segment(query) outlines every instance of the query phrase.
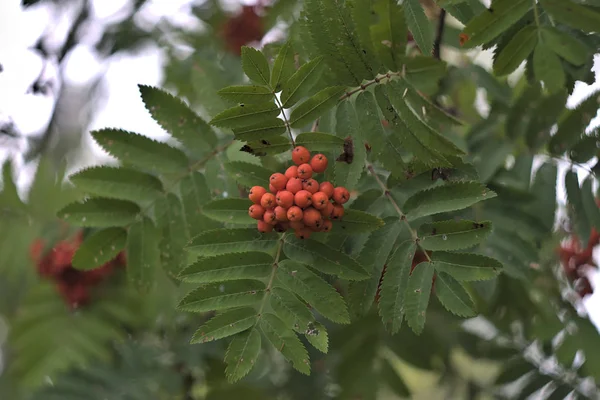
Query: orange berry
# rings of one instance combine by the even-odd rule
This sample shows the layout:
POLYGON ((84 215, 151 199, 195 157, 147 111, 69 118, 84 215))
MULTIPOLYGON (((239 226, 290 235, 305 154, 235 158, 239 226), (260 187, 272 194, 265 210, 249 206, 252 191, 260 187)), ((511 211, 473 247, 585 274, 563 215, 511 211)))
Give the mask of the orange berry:
POLYGON ((293 179, 289 179, 286 185, 286 190, 292 193, 292 194, 296 194, 298 191, 302 190, 303 186, 302 180, 298 178, 291 178, 293 179))
POLYGON ((285 189, 288 179, 284 174, 279 173, 275 173, 270 176, 270 183, 274 188, 278 190, 282 190, 285 189))
POLYGON ((329 202, 327 202, 326 207, 320 210, 323 217, 327 218, 331 217, 334 207, 333 203, 329 202))
POLYGON ((277 193, 276 198, 276 204, 286 209, 292 206, 294 202, 294 194, 291 192, 286 190, 282 190, 277 193))
POLYGON ((287 231, 289 228, 289 223, 287 222, 280 222, 276 224, 274 228, 276 232, 280 232, 279 233, 287 231))
POLYGON ((350 195, 348 191, 345 187, 336 187, 334 190, 333 197, 334 201, 339 204, 345 204, 349 199, 350 195))
POLYGON ((327 204, 331 204, 327 195, 323 192, 317 192, 312 195, 312 204, 316 209, 321 210, 325 209, 327 206, 327 204))
POLYGON ((264 214, 263 219, 265 222, 271 225, 275 225, 277 222, 275 212, 272 210, 266 210, 264 214))
POLYGON ((310 206, 312 203, 312 195, 309 191, 305 190, 299 190, 294 196, 294 202, 298 207, 303 208, 310 206))
POLYGON ((288 221, 287 214, 287 209, 281 206, 277 206, 274 210, 275 218, 277 221, 285 222, 288 221))
POLYGON ((286 171, 284 175, 289 179, 296 178, 298 177, 297 172, 298 167, 295 165, 291 166, 286 170, 286 171))
POLYGON ((331 219, 341 219, 344 214, 344 207, 340 204, 334 204, 333 206, 333 210, 331 214, 331 219))
POLYGON ((290 227, 291 228, 295 230, 303 229, 305 226, 303 221, 292 221, 288 223, 290 227))
POLYGON ((250 206, 248 212, 249 216, 254 219, 260 220, 262 219, 265 212, 265 210, 262 206, 258 204, 253 204, 255 205, 250 206))
POLYGON ((308 163, 304 163, 306 164, 301 164, 298 168, 298 177, 302 179, 310 179, 312 176, 313 171, 311 167, 308 163))
POLYGON ((275 195, 271 193, 266 193, 262 196, 261 201, 261 206, 266 209, 272 209, 276 206, 276 202, 275 195))
POLYGON ((334 187, 332 183, 328 181, 327 181, 320 183, 319 191, 324 192, 330 199, 333 195, 334 191, 334 187))
POLYGON ((274 228, 273 225, 269 224, 262 220, 258 220, 260 221, 257 221, 257 227, 260 232, 265 233, 271 232, 273 229, 274 228))
POLYGON ((249 192, 249 196, 248 196, 251 201, 256 204, 260 204, 260 201, 262 197, 267 191, 264 187, 259 186, 255 186, 251 188, 249 192))
POLYGON ((303 211, 303 221, 306 226, 320 228, 322 224, 322 216, 320 212, 314 208, 310 207, 303 211))
POLYGON ((302 229, 295 230, 295 236, 300 239, 308 239, 312 233, 310 229, 306 228, 302 228, 302 229))
POLYGON ((309 162, 310 158, 310 152, 305 147, 301 146, 298 146, 293 149, 292 154, 292 158, 293 162, 297 165, 300 165, 309 162))
POLYGON ((303 189, 308 191, 314 194, 314 193, 318 192, 319 188, 319 184, 316 180, 312 179, 309 179, 303 182, 303 189))
POLYGON ((321 173, 325 171, 328 165, 328 161, 325 155, 321 154, 317 154, 311 159, 310 164, 312 168, 315 173, 321 173))
POLYGON ((303 212, 301 208, 297 206, 293 206, 288 209, 287 213, 287 217, 290 222, 302 221, 303 217, 303 212))
POLYGON ((333 226, 332 222, 328 219, 325 219, 321 227, 321 231, 326 232, 332 231, 331 230, 333 226))
POLYGON ((278 190, 271 184, 269 184, 269 188, 270 192, 274 194, 277 193, 278 190))

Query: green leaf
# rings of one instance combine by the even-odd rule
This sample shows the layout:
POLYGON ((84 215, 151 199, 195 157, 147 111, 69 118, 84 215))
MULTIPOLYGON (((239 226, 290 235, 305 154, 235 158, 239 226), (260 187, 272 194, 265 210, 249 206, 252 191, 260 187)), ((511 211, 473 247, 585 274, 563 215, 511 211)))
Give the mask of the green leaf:
POLYGON ((298 262, 309 265, 321 272, 326 274, 339 276, 341 279, 352 280, 360 280, 368 278, 368 274, 360 264, 349 256, 334 249, 323 243, 310 239, 299 239, 289 236, 285 238, 285 243, 283 249, 284 253, 291 259, 298 262))
POLYGON ((349 316, 344 300, 336 290, 319 276, 301 264, 290 260, 284 260, 279 263, 279 270, 276 276, 279 282, 299 296, 324 317, 336 323, 345 324, 350 322, 349 316))
POLYGON ((184 209, 186 226, 190 236, 193 237, 202 232, 208 229, 213 229, 217 228, 219 224, 205 216, 202 212, 203 206, 211 200, 211 195, 204 175, 198 172, 194 172, 181 180, 179 186, 182 202, 184 209))
MULTIPOLYGON (((395 71, 401 70, 402 66, 402 56, 404 55, 407 42, 407 29, 404 12, 402 5, 393 0, 379 0, 374 2, 368 1, 367 4, 372 3, 373 10, 368 10, 368 12, 373 12, 378 18, 378 22, 370 26, 370 35, 376 54, 388 70, 395 71)), ((361 15, 357 15, 355 19, 365 19, 366 14, 361 15)))
POLYGON ((338 151, 341 153, 343 150, 344 140, 340 137, 326 133, 314 132, 305 132, 298 135, 295 140, 296 145, 305 147, 312 152, 313 151, 338 151))
POLYGON ((585 212, 584 204, 578 180, 577 173, 570 169, 565 176, 565 186, 569 207, 573 214, 573 221, 576 233, 583 246, 587 245, 591 229, 591 224, 589 219, 585 212))
POLYGON ((210 122, 213 125, 221 127, 234 128, 246 128, 250 125, 257 125, 263 123, 267 120, 277 117, 280 113, 280 110, 274 102, 270 101, 268 102, 253 104, 242 104, 225 110, 216 115, 210 122))
POLYGON ((382 363, 378 374, 381 378, 392 391, 398 396, 404 398, 410 397, 410 391, 400 374, 392 363, 389 359, 382 359, 381 361, 382 363))
POLYGON ((241 103, 250 104, 267 102, 275 98, 272 92, 268 87, 253 85, 233 85, 221 89, 216 93, 225 99, 234 103, 241 103))
POLYGON ((435 293, 441 304, 450 312, 456 315, 464 317, 471 317, 476 315, 473 301, 468 293, 464 288, 461 283, 457 281, 449 275, 442 272, 437 275, 435 283, 435 293))
POLYGON ((260 280, 268 276, 272 269, 273 260, 272 256, 266 253, 258 252, 240 252, 238 253, 225 254, 211 257, 202 258, 187 267, 179 274, 179 278, 185 282, 200 283, 210 283, 244 279, 253 279, 260 280))
POLYGON ((269 140, 262 139, 258 141, 253 141, 249 142, 244 146, 240 150, 256 156, 261 157, 268 155, 273 155, 283 153, 291 149, 291 143, 288 137, 272 137, 267 139, 269 140))
POLYGON ((566 81, 566 77, 559 57, 551 50, 546 46, 540 44, 535 48, 533 60, 533 68, 536 79, 543 82, 546 89, 551 93, 557 92, 563 88, 566 81))
POLYGON ((160 261, 159 240, 159 234, 153 222, 148 217, 143 217, 143 219, 132 224, 128 232, 126 252, 127 256, 127 267, 126 269, 129 282, 133 284, 138 290, 146 291, 152 286, 155 272, 157 269, 160 261))
POLYGON ((153 175, 148 174, 131 169, 122 167, 116 168, 108 166, 99 166, 86 169, 68 177, 81 191, 91 194, 104 197, 127 200, 142 204, 155 199, 163 193, 163 187, 161 181, 153 175))
POLYGON ((217 136, 210 126, 202 119, 186 104, 178 98, 173 96, 165 91, 158 88, 144 85, 138 85, 143 102, 155 121, 164 129, 180 142, 190 151, 202 154, 211 148, 217 145, 217 136))
POLYGON ((496 277, 502 270, 502 264, 498 261, 492 258, 477 254, 463 253, 435 252, 431 255, 432 260, 431 265, 435 268, 437 272, 444 272, 451 276, 455 279, 461 281, 476 281, 492 279, 496 277))
POLYGON ((217 311, 231 308, 252 306, 258 303, 262 298, 265 287, 264 283, 254 280, 239 280, 218 284, 213 284, 202 286, 188 293, 179 303, 177 307, 179 310, 193 312, 202 312, 217 311))
POLYGON ((426 318, 426 311, 430 298, 432 287, 432 281, 434 274, 434 268, 432 264, 428 262, 424 262, 417 265, 412 272, 408 280, 404 298, 406 319, 409 326, 415 334, 419 335, 423 330, 426 318))
POLYGON ((282 353, 285 358, 292 363, 293 367, 300 372, 306 375, 310 375, 310 366, 308 354, 305 348, 293 330, 287 327, 284 322, 279 319, 276 315, 268 313, 262 316, 260 324, 261 329, 267 338, 278 351, 282 353))
POLYGON ((204 232, 193 238, 187 246, 186 249, 194 254, 204 256, 213 256, 222 254, 243 252, 248 251, 261 251, 268 252, 274 248, 279 239, 278 235, 274 232, 262 234, 255 228, 247 228, 243 229, 217 229, 204 232))
POLYGON ((299 128, 313 121, 336 104, 345 90, 345 86, 335 86, 323 89, 300 104, 292 111, 290 118, 290 125, 294 128, 299 128))
POLYGON ((572 36, 554 27, 547 26, 540 28, 540 32, 541 42, 544 44, 561 57, 570 63, 577 66, 585 64, 589 56, 590 49, 579 40, 572 36))
POLYGON ((337 161, 333 163, 334 175, 334 185, 346 187, 350 191, 354 189, 360 178, 365 167, 366 155, 366 151, 361 131, 358 127, 358 123, 355 110, 353 106, 348 100, 338 106, 336 114, 336 134, 341 137, 349 137, 352 139, 351 146, 352 144, 353 159, 351 163, 337 161))
POLYGON ((419 1, 420 0, 405 0, 403 3, 406 22, 417 44, 424 55, 430 55, 433 47, 433 33, 429 22, 419 1))
POLYGON ((405 70, 404 76, 406 81, 416 89, 426 93, 424 94, 432 95, 439 88, 439 81, 446 75, 446 63, 431 57, 418 55, 416 56, 403 58, 403 66, 402 70, 405 70))
POLYGON ((72 264, 75 269, 82 270, 90 270, 102 265, 112 260, 119 252, 125 248, 127 240, 127 230, 116 227, 102 229, 90 234, 83 242, 77 250, 72 259, 72 264))
POLYGON ((157 172, 162 173, 182 172, 187 170, 188 166, 188 162, 187 158, 183 152, 164 143, 158 142, 144 136, 134 133, 116 129, 104 129, 90 132, 96 142, 107 152, 121 161, 122 163, 157 172))
POLYGON ((573 28, 582 30, 586 32, 598 32, 600 24, 600 12, 593 8, 577 4, 569 0, 540 0, 540 3, 543 8, 555 21, 569 26, 573 28))
POLYGON ((414 219, 424 216, 463 209, 468 207, 481 201, 490 199, 496 197, 495 193, 487 189, 482 183, 472 181, 466 182, 454 182, 424 190, 418 192, 412 196, 404 203, 403 210, 409 218, 414 219))
POLYGON ((273 172, 261 166, 241 161, 235 161, 235 162, 224 163, 224 168, 229 174, 233 178, 241 185, 245 187, 259 186, 268 187, 270 177, 273 172))
POLYGON ((230 383, 234 383, 244 377, 253 368, 260 353, 261 345, 261 336, 257 329, 251 329, 252 330, 236 335, 230 343, 225 356, 225 361, 227 365, 225 372, 230 383))
POLYGON ((102 227, 125 226, 133 222, 141 210, 139 206, 131 202, 122 200, 99 198, 91 198, 84 202, 78 202, 72 203, 64 207, 57 213, 58 217, 68 222, 79 226, 92 227, 102 227))
MULTIPOLYGON (((383 40, 391 38, 385 36, 378 41, 377 39, 372 37, 371 32, 371 24, 375 18, 364 18, 365 15, 371 15, 372 12, 377 12, 378 6, 380 2, 371 2, 371 0, 351 0, 345 3, 349 9, 355 29, 356 39, 364 55, 364 58, 373 72, 376 73, 382 69, 381 61, 381 57, 378 58, 375 49, 374 44, 379 43, 383 40)), ((385 26, 379 30, 383 31, 382 36, 385 35, 385 26)), ((401 15, 400 23, 404 23, 404 19, 401 15)), ((407 32, 405 27, 404 34, 405 40, 407 32)), ((392 70, 396 70, 396 68, 389 68, 392 70)), ((380 21, 386 18, 379 18, 380 21)), ((385 25, 385 21, 380 25, 385 25)), ((384 9, 383 12, 389 11, 384 9)))
POLYGON ((176 279, 179 273, 188 263, 187 254, 183 253, 183 249, 189 241, 189 234, 187 230, 185 216, 182 204, 178 197, 174 193, 169 193, 166 198, 155 203, 155 212, 157 215, 157 226, 163 230, 161 245, 161 260, 165 271, 171 278, 176 279))
POLYGON ((517 32, 504 48, 501 49, 494 61, 493 68, 494 74, 501 76, 507 75, 515 71, 524 60, 526 60, 536 46, 538 39, 538 31, 536 27, 529 25, 517 32))
POLYGON ((416 243, 410 239, 401 243, 389 260, 386 267, 381 285, 381 295, 379 303, 379 313, 386 328, 392 333, 396 333, 400 330, 406 306, 405 295, 407 291, 412 262, 416 249, 416 243))
POLYGON ((190 343, 204 343, 224 338, 244 331, 255 325, 258 320, 257 312, 253 308, 238 308, 221 313, 216 315, 202 325, 194 334, 190 343))
POLYGON ((300 333, 306 333, 308 330, 313 328, 315 323, 315 318, 306 305, 296 297, 296 295, 281 287, 276 287, 271 290, 270 303, 273 310, 277 315, 286 325, 286 326, 295 330, 300 333))
POLYGON ((334 221, 333 226, 332 233, 343 233, 347 234, 366 233, 373 231, 384 225, 383 220, 371 214, 362 211, 351 209, 345 209, 342 219, 334 221))
POLYGON ((283 89, 281 95, 281 102, 284 108, 290 108, 300 100, 310 94, 311 90, 314 86, 321 78, 325 65, 323 61, 323 57, 320 56, 304 64, 282 85, 283 89))
POLYGON ((266 139, 279 136, 287 130, 283 120, 275 117, 270 117, 263 120, 258 124, 246 125, 240 128, 234 128, 233 131, 237 140, 248 141, 266 139))
POLYGON ((228 198, 224 199, 214 200, 206 204, 203 209, 204 214, 210 218, 220 222, 235 224, 251 224, 255 221, 248 215, 248 209, 252 204, 251 200, 239 198, 228 198))
POLYGON ((477 222, 466 220, 457 221, 453 220, 430 223, 421 225, 418 230, 418 234, 420 239, 419 243, 422 248, 428 250, 455 250, 467 248, 477 245, 485 240, 491 232, 492 226, 490 221, 477 222))
POLYGON ((600 232, 600 210, 598 206, 594 197, 593 188, 593 177, 588 177, 583 183, 581 189, 581 200, 583 205, 583 209, 589 221, 596 231, 600 232))
POLYGON ((273 68, 271 72, 270 82, 270 86, 277 92, 281 91, 282 85, 288 81, 295 71, 294 52, 291 41, 287 41, 280 49, 278 54, 274 62, 273 68))
POLYGON ((243 45, 241 49, 242 67, 245 74, 253 81, 259 84, 269 86, 270 82, 270 72, 268 62, 266 58, 261 51, 243 45))
POLYGON ((463 34, 467 35, 468 40, 462 46, 466 48, 471 48, 488 43, 507 30, 519 20, 532 8, 533 4, 530 0, 495 0, 492 7, 484 11, 468 22, 463 31, 463 34))
POLYGON ((312 327, 311 327, 304 333, 305 337, 310 344, 318 350, 327 355, 328 349, 328 334, 325 326, 318 322, 315 322, 312 327))

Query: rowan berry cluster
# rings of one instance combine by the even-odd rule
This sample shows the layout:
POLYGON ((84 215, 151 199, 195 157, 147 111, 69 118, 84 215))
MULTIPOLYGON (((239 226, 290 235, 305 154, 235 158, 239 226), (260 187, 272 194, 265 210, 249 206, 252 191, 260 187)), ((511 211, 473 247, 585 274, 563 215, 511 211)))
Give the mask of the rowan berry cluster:
POLYGON ((312 175, 326 171, 329 162, 324 154, 317 154, 311 157, 310 153, 304 146, 296 146, 292 152, 292 159, 295 165, 290 166, 284 173, 274 173, 269 180, 269 191, 261 186, 253 186, 249 193, 249 199, 254 203, 249 209, 249 215, 258 221, 257 226, 260 232, 269 232, 274 229, 280 233, 292 228, 295 232, 296 237, 303 239, 308 238, 312 232, 329 232, 332 227, 332 220, 339 219, 344 215, 344 205, 349 199, 349 191, 343 187, 334 187, 332 183, 327 181, 319 183, 312 175))
POLYGON ((574 235, 567 241, 559 247, 558 251, 561 264, 567 278, 573 285, 574 289, 578 294, 582 298, 593 293, 593 289, 588 277, 590 271, 597 268, 596 264, 593 258, 593 250, 600 242, 600 235, 593 227, 586 247, 582 248, 579 243, 579 239, 574 235))
POLYGON ((114 273, 116 268, 125 266, 125 256, 122 251, 116 258, 97 268, 85 271, 75 269, 72 265, 72 259, 83 240, 83 235, 79 234, 70 240, 62 240, 50 250, 44 254, 44 242, 38 238, 32 245, 30 251, 32 257, 36 264, 39 275, 54 282, 57 289, 72 310, 88 303, 91 299, 90 290, 105 280, 114 273))

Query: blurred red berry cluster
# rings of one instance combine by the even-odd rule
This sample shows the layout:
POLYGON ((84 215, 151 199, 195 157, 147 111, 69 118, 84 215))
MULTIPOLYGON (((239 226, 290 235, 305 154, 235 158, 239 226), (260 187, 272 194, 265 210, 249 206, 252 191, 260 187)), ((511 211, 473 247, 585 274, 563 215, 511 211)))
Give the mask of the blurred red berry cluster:
POLYGON ((255 41, 260 41, 264 35, 264 28, 262 18, 257 12, 257 6, 243 6, 240 13, 228 19, 221 27, 221 36, 225 42, 225 46, 227 50, 237 55, 241 55, 241 47, 255 41))
POLYGON ((589 269, 596 269, 598 268, 593 258, 593 250, 600 242, 600 235, 593 227, 586 247, 582 248, 580 241, 574 234, 564 243, 558 248, 558 252, 561 264, 565 274, 568 279, 573 285, 575 290, 582 298, 594 292, 587 275, 589 269))
POLYGON ((36 264, 39 275, 54 282, 57 289, 69 306, 74 309, 90 302, 90 290, 113 274, 116 268, 124 267, 126 262, 124 252, 119 253, 114 259, 99 267, 91 270, 83 271, 75 269, 71 263, 73 256, 83 241, 83 233, 78 233, 75 237, 58 242, 53 248, 44 253, 45 242, 39 238, 31 245, 30 254, 36 264))

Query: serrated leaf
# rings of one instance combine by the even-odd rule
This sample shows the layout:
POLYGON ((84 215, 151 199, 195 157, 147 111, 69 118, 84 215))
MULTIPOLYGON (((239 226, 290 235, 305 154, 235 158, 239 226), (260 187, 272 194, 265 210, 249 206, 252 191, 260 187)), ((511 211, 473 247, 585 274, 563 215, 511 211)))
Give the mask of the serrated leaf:
POLYGON ((464 288, 461 283, 457 281, 449 275, 442 272, 437 275, 435 283, 435 292, 437 297, 446 310, 456 315, 464 317, 471 317, 476 315, 473 301, 468 293, 464 288))
POLYGON ((339 152, 343 151, 344 140, 340 137, 326 133, 316 132, 305 132, 298 135, 295 140, 296 145, 301 145, 312 151, 339 151, 339 152))
POLYGON ((548 26, 540 28, 540 38, 542 42, 558 55, 570 63, 577 66, 585 64, 589 56, 589 49, 585 44, 574 37, 554 27, 548 26))
POLYGON ((191 238, 204 231, 217 228, 220 224, 205 216, 202 212, 203 206, 211 200, 211 195, 205 178, 203 174, 198 172, 194 172, 180 180, 180 190, 181 198, 184 209, 186 225, 191 238))
POLYGON ((259 186, 268 187, 270 177, 273 172, 263 167, 258 165, 240 161, 224 163, 224 168, 231 177, 239 184, 245 187, 259 186))
POLYGON ((185 148, 196 153, 204 153, 209 149, 217 145, 217 138, 215 133, 209 125, 202 119, 186 104, 178 98, 158 88, 144 85, 138 85, 143 102, 155 121, 164 129, 185 146, 185 148))
POLYGON ((405 16, 408 27, 413 35, 415 41, 424 55, 430 55, 433 47, 433 33, 431 29, 431 26, 419 1, 420 0, 405 0, 403 3, 405 16))
POLYGON ((267 313, 262 316, 260 324, 261 329, 267 338, 279 352, 281 352, 286 359, 291 362, 293 367, 300 372, 307 375, 310 375, 310 364, 308 354, 305 348, 293 330, 287 328, 283 321, 273 314, 267 313))
POLYGON ((248 215, 248 209, 252 204, 251 200, 239 198, 230 198, 224 199, 214 200, 206 204, 203 209, 204 214, 210 218, 220 222, 236 224, 251 224, 255 221, 248 215))
POLYGON ((404 203, 403 210, 409 218, 414 219, 424 216, 463 209, 468 207, 481 201, 490 199, 496 197, 496 194, 488 189, 483 184, 473 181, 468 182, 454 182, 424 190, 416 193, 412 196, 404 203))
POLYGON ((281 95, 281 102, 284 108, 290 108, 300 100, 310 94, 311 90, 314 86, 321 78, 322 73, 325 67, 322 55, 302 65, 282 86, 283 88, 281 95))
POLYGON ((202 325, 194 334, 190 343, 204 343, 224 338, 244 331, 255 325, 258 320, 258 316, 256 312, 253 308, 240 308, 227 311, 216 315, 202 325))
POLYGON ((210 122, 213 125, 221 127, 233 128, 244 128, 250 125, 259 124, 266 120, 276 117, 280 114, 280 110, 274 102, 263 102, 265 103, 249 104, 239 104, 239 105, 225 110, 216 115, 210 122))
POLYGON ((381 295, 379 303, 379 313, 385 326, 391 333, 395 333, 400 330, 405 312, 405 294, 407 290, 409 278, 412 262, 416 248, 416 243, 410 239, 400 244, 389 260, 381 284, 381 295))
POLYGON ((334 182, 335 186, 342 186, 351 191, 354 189, 360 178, 365 167, 366 155, 366 150, 364 144, 363 136, 359 128, 355 110, 353 106, 349 101, 345 101, 337 107, 336 118, 336 134, 341 137, 350 137, 352 140, 352 146, 353 158, 351 163, 339 161, 333 162, 334 176, 334 182))
POLYGON ((434 269, 432 264, 428 262, 422 262, 415 267, 409 278, 405 293, 404 299, 406 319, 409 326, 415 334, 419 335, 423 330, 425 324, 427 305, 428 307, 432 286, 432 281, 434 273, 434 269))
POLYGON ((257 329, 251 329, 249 331, 236 335, 230 343, 225 356, 225 362, 227 363, 226 374, 229 382, 233 383, 244 377, 253 368, 260 353, 261 345, 261 336, 257 329))
POLYGON ((343 233, 348 234, 367 233, 375 230, 384 225, 383 220, 371 214, 361 211, 353 209, 345 209, 342 219, 334 221, 333 226, 332 233, 343 233))
POLYGON ((92 227, 102 227, 125 226, 133 222, 141 211, 140 207, 134 203, 128 201, 112 199, 98 198, 92 198, 82 202, 76 202, 68 205, 58 211, 57 216, 66 221, 79 226, 92 227))
POLYGON ((407 41, 407 29, 404 12, 402 5, 393 0, 380 0, 375 2, 367 1, 367 5, 371 6, 373 10, 364 10, 365 14, 361 15, 356 15, 356 19, 364 19, 367 12, 371 12, 377 15, 378 21, 376 24, 370 25, 369 33, 374 51, 388 70, 395 71, 401 70, 402 66, 402 56, 404 55, 407 41))
POLYGON ((291 149, 291 143, 288 137, 272 137, 267 139, 263 139, 256 141, 249 142, 244 146, 240 150, 256 156, 261 157, 268 155, 273 155, 282 153, 287 151, 291 149))
POLYGON ((185 268, 179 275, 179 279, 185 282, 200 283, 210 283, 244 279, 253 279, 260 280, 268 276, 272 269, 273 260, 272 256, 266 253, 258 252, 241 252, 202 258, 185 268))
POLYGON ((468 22, 463 31, 466 36, 467 40, 462 46, 466 48, 472 48, 487 43, 491 41, 508 29, 526 14, 532 8, 533 4, 530 0, 495 0, 492 7, 484 11, 468 22))
POLYGON ((266 58, 261 51, 243 45, 241 49, 242 67, 245 74, 253 81, 259 84, 266 85, 270 85, 270 72, 268 62, 266 58))
POLYGON ((491 221, 485 221, 479 222, 464 220, 460 221, 451 220, 431 223, 421 225, 418 230, 418 234, 420 239, 419 243, 422 248, 428 250, 455 250, 467 248, 474 246, 484 241, 491 232, 492 228, 491 221))
MULTIPOLYGON (((428 123, 437 129, 441 129, 447 126, 458 125, 456 126, 464 125, 464 122, 458 119, 441 108, 435 105, 426 97, 423 94, 410 87, 406 94, 405 99, 406 101, 413 110, 426 110, 421 113, 423 116, 424 122, 428 123)), ((356 109, 361 109, 358 105, 356 109)))
POLYGON ((423 92, 427 95, 433 95, 439 86, 439 82, 446 74, 446 62, 427 56, 418 56, 406 57, 402 58, 404 74, 404 79, 417 90, 423 92))
POLYGON ((341 96, 345 91, 345 87, 341 86, 335 86, 323 89, 300 104, 292 111, 290 118, 290 125, 294 128, 299 128, 313 121, 336 104, 341 96))
POLYGON ((161 243, 161 259, 165 272, 172 278, 176 279, 179 272, 187 265, 188 261, 187 254, 183 253, 183 249, 189 241, 189 234, 187 230, 185 216, 182 204, 178 197, 174 193, 169 193, 166 198, 160 200, 155 203, 155 212, 157 215, 157 225, 163 232, 161 243))
POLYGON ((281 287, 276 287, 271 290, 270 303, 273 310, 276 314, 286 325, 286 326, 295 330, 300 333, 306 333, 308 330, 313 328, 315 323, 315 318, 306 305, 296 297, 296 295, 281 287))
POLYGON ((249 251, 261 251, 268 252, 274 248, 279 239, 278 235, 274 232, 262 234, 255 228, 248 228, 244 229, 217 229, 204 232, 193 238, 185 249, 199 256, 213 256, 221 254, 234 253, 249 251))
POLYGON ((287 41, 280 49, 278 54, 274 62, 272 71, 271 72, 270 83, 272 88, 277 92, 281 91, 283 84, 295 73, 294 52, 291 41, 287 41))
POLYGON ((431 265, 435 268, 437 272, 444 272, 451 276, 458 281, 477 281, 491 279, 495 278, 502 270, 502 264, 498 261, 492 258, 477 254, 465 253, 434 252, 431 257, 432 259, 431 265))
POLYGON ((536 79, 543 82, 546 89, 551 93, 553 93, 563 88, 565 84, 566 78, 560 59, 549 47, 539 44, 535 49, 533 59, 533 68, 536 79))
POLYGON ((143 217, 142 220, 138 221, 131 225, 128 232, 126 252, 127 258, 127 267, 126 269, 129 282, 133 284, 138 290, 147 291, 152 285, 155 272, 157 269, 160 261, 159 244, 159 234, 153 222, 148 217, 143 217))
POLYGON ((595 200, 592 185, 593 187, 593 177, 588 177, 583 183, 581 189, 581 198, 583 206, 583 210, 588 219, 590 223, 596 230, 596 231, 600 232, 600 210, 595 200))
POLYGON ((72 259, 72 264, 75 269, 82 270, 90 270, 102 265, 112 260, 119 252, 125 248, 127 240, 127 230, 120 228, 112 227, 97 231, 89 235, 78 248, 72 259))
POLYGON ((536 27, 529 25, 517 32, 504 48, 501 49, 494 61, 493 68, 494 74, 501 76, 508 75, 518 68, 521 63, 528 57, 536 46, 538 39, 538 31, 536 27))
POLYGON ((578 182, 577 173, 570 169, 565 176, 565 187, 569 206, 573 214, 573 221, 576 233, 581 243, 585 246, 588 242, 589 237, 591 230, 591 224, 587 215, 586 215, 581 191, 578 182))
POLYGON ((328 349, 328 334, 325 326, 318 322, 315 322, 311 328, 304 333, 305 337, 310 344, 318 350, 327 355, 328 349))
POLYGON ((250 141, 273 138, 281 135, 287 130, 284 122, 282 119, 274 117, 269 117, 257 124, 245 125, 240 128, 234 128, 233 131, 236 139, 244 141, 250 141))
POLYGON ((310 239, 299 239, 289 236, 285 238, 283 252, 292 260, 309 265, 314 268, 323 273, 331 275, 336 275, 342 279, 351 280, 362 280, 368 278, 368 274, 360 264, 349 256, 334 249, 323 243, 310 239))
POLYGON ((270 100, 274 99, 274 95, 269 87, 254 85, 232 85, 219 90, 217 94, 223 98, 234 103, 254 104, 255 103, 264 103, 270 100))
POLYGON ((279 270, 276 276, 279 282, 298 295, 309 304, 324 317, 334 322, 345 324, 350 321, 346 305, 340 295, 334 288, 313 272, 301 264, 290 260, 279 261, 279 270))
POLYGON ((82 170, 68 178, 83 192, 104 197, 131 201, 143 204, 156 198, 162 194, 163 188, 161 181, 154 176, 131 169, 122 167, 116 168, 108 166, 99 166, 82 170))
POLYGON ((585 32, 598 32, 600 24, 600 12, 591 7, 577 4, 569 0, 540 0, 540 3, 544 10, 557 22, 562 23, 576 29, 582 30, 585 32))
POLYGON ((396 395, 404 398, 406 397, 410 397, 410 391, 400 374, 392 364, 389 359, 381 359, 382 364, 378 373, 381 378, 385 383, 396 395))
POLYGON ((254 280, 238 280, 236 281, 202 286, 188 293, 179 303, 177 307, 179 310, 193 312, 202 312, 217 311, 231 308, 251 306, 257 304, 262 298, 265 287, 264 283, 254 280))

